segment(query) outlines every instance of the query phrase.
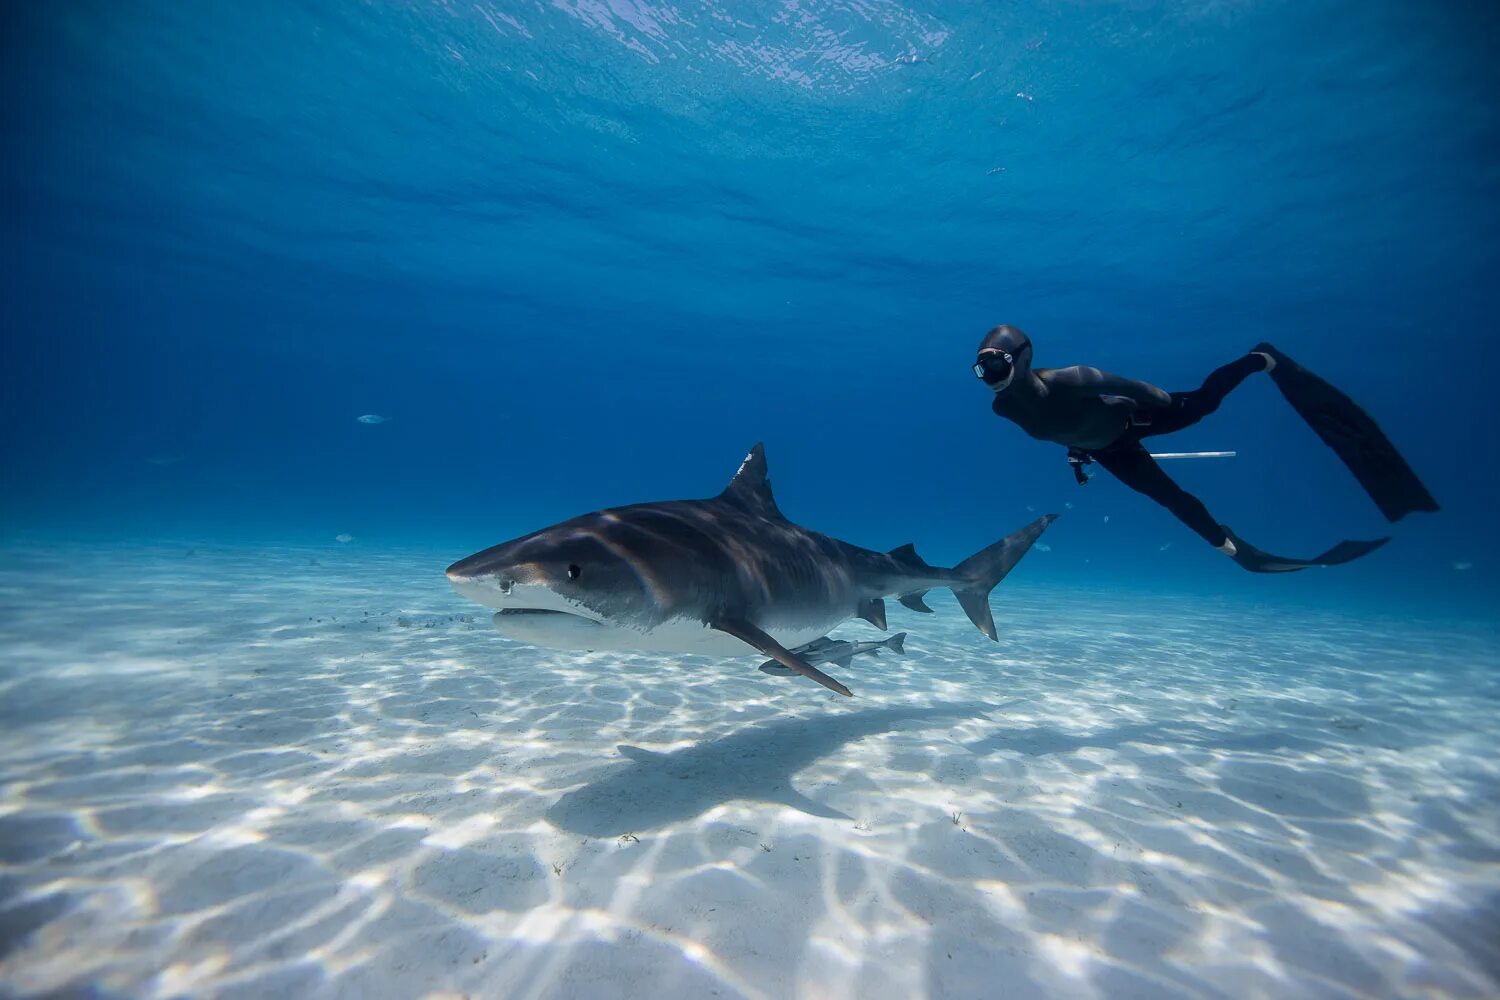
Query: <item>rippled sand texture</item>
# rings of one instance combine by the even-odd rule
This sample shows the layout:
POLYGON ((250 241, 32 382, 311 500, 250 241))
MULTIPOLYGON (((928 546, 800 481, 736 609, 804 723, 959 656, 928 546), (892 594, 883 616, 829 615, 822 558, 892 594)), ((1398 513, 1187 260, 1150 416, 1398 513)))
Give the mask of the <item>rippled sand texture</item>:
POLYGON ((82 988, 144 996, 861 997, 1021 996, 1494 996, 1500 982, 1500 646, 1493 627, 1362 620, 1151 597, 1123 601, 1027 586, 1024 573, 1003 587, 1002 644, 986 642, 947 601, 933 617, 893 609, 892 627, 910 630, 907 660, 862 658, 839 672, 858 696, 844 701, 806 681, 760 674, 751 659, 562 654, 507 642, 443 583, 443 557, 177 548, 98 551, 33 548, 0 553, 0 983, 21 995, 82 988))

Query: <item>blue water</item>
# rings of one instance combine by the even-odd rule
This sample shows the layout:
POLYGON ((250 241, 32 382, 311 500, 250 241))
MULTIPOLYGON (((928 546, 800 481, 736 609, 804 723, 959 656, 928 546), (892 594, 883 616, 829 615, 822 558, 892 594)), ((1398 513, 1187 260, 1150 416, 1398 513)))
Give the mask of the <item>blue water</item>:
POLYGON ((1494 440, 1500 302, 1500 8, 1491 2, 1204 0, 1003 3, 866 0, 256 3, 77 0, 0 6, 0 994, 150 996, 816 997, 1025 996, 1494 996, 1500 982, 1500 712, 1500 470, 1494 440), (890 606, 908 652, 838 668, 855 698, 755 670, 757 658, 558 651, 507 640, 443 581, 444 565, 483 547, 603 505, 716 494, 758 440, 786 515, 851 542, 953 563, 1047 511, 1063 514, 994 596, 1000 644, 980 637, 946 593, 929 616, 890 606), (983 332, 1004 321, 1028 331, 1040 366, 1086 364, 1180 390, 1267 338, 1364 404, 1443 505, 1391 526, 1263 376, 1253 376, 1203 424, 1153 445, 1239 453, 1168 468, 1243 537, 1272 552, 1309 556, 1344 538, 1395 538, 1356 564, 1286 576, 1247 575, 1150 502, 1101 474, 1079 489, 1062 454, 996 417, 969 364, 983 332))
MULTIPOLYGON (((1500 354, 1486 329, 1500 302, 1500 129, 1494 5, 1313 2, 952 4, 832 3, 673 7, 617 1, 518 5, 137 3, 11 6, 5 13, 4 212, 3 517, 7 536, 322 541, 347 531, 363 543, 436 545, 456 555, 604 504, 714 493, 752 442, 765 440, 782 506, 798 521, 872 547, 917 541, 932 559, 957 559, 1028 519, 1028 507, 1065 513, 1029 572, 1115 584, 1249 589, 1272 600, 1465 600, 1481 611, 1500 592, 1491 391, 1500 354), (1077 490, 1058 450, 993 417, 968 364, 981 333, 1002 320, 1029 330, 1041 365, 1088 364, 1180 389, 1267 337, 1366 404, 1445 506, 1395 526, 1396 542, 1363 564, 1297 579, 1249 580, 1144 499, 1105 479, 1077 490)), ((1221 519, 1264 548, 1296 555, 1389 530, 1351 478, 1263 379, 1253 379, 1209 421, 1165 444, 1240 451, 1236 460, 1172 467, 1221 519)))

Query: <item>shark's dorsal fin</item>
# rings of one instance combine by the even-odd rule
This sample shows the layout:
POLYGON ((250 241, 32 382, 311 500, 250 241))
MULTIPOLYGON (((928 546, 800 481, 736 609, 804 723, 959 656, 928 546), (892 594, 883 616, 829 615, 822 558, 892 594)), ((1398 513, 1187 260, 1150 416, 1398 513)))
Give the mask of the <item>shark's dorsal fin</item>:
POLYGON ((730 483, 720 495, 720 499, 733 503, 767 517, 784 519, 774 499, 767 473, 767 465, 763 444, 757 443, 747 455, 730 483))

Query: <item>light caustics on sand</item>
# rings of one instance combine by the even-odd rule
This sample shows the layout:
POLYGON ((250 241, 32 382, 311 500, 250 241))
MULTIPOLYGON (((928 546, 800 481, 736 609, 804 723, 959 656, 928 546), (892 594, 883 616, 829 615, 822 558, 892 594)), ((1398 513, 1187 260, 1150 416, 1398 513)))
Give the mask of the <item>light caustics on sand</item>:
POLYGON ((0 667, 0 843, 7 847, 0 911, 17 931, 0 976, 20 992, 204 993, 527 996, 588 993, 609 982, 632 994, 897 997, 980 994, 1002 976, 1012 995, 1202 995, 1231 980, 1246 995, 1328 989, 1360 995, 1493 995, 1497 956, 1483 903, 1500 891, 1500 765, 1489 751, 1500 738, 1500 667, 1491 629, 1460 629, 1174 600, 1172 616, 1062 590, 1015 588, 1006 605, 1038 626, 981 656, 965 617, 944 600, 908 639, 901 669, 860 666, 861 700, 817 699, 740 661, 687 656, 555 652, 497 639, 482 620, 422 583, 431 560, 367 553, 345 565, 299 552, 56 550, 0 558, 0 587, 15 597, 0 634, 11 654, 0 667))

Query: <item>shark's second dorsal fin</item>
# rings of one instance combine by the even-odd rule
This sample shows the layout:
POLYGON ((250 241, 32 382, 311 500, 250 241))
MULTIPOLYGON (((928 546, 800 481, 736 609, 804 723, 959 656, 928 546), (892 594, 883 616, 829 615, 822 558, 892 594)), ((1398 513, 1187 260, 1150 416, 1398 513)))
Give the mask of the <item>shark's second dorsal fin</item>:
POLYGON ((774 499, 767 473, 767 465, 763 444, 757 443, 745 458, 729 485, 720 495, 720 499, 731 502, 767 517, 784 519, 774 499))
POLYGON ((913 566, 925 568, 931 568, 928 563, 919 556, 913 543, 908 543, 889 551, 888 555, 900 562, 913 566))

